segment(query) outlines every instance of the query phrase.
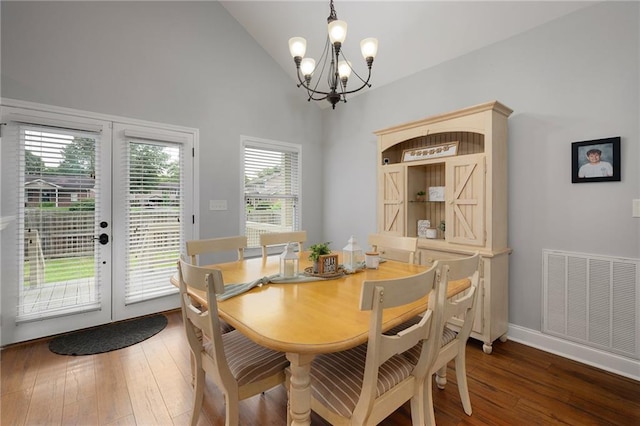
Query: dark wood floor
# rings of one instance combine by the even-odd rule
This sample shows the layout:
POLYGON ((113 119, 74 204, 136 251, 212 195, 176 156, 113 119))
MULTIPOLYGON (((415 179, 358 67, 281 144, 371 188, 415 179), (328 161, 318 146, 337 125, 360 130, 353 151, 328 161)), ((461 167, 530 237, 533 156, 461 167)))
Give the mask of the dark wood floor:
MULTIPOLYGON (((169 326, 157 335, 140 344, 117 351, 91 356, 72 357, 56 355, 48 351, 47 340, 7 348, 1 352, 1 425, 155 425, 188 424, 192 394, 190 383, 189 357, 179 312, 168 313, 169 326)), ((441 426, 454 425, 640 425, 640 383, 513 342, 495 342, 493 354, 484 355, 480 343, 472 340, 467 347, 468 376, 473 415, 469 417, 464 414, 457 391, 455 373, 450 365, 448 386, 442 392, 434 387, 437 424, 441 426)), ((284 425, 286 416, 286 392, 281 386, 241 403, 241 425, 284 425)), ((209 382, 205 392, 205 405, 200 420, 200 425, 224 425, 224 403, 215 386, 209 382)), ((411 425, 409 406, 405 405, 382 423, 382 425, 411 425)), ((312 425, 327 425, 323 420, 312 414, 312 425)))

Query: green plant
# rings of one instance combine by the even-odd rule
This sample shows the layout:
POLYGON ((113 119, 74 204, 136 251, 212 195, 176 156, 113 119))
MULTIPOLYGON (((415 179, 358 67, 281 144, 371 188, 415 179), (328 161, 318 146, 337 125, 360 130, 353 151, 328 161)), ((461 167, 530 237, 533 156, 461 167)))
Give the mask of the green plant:
POLYGON ((426 192, 421 190, 422 191, 419 191, 415 194, 418 196, 422 196, 426 195, 426 192))
POLYGON ((331 253, 330 247, 329 249, 330 242, 325 242, 323 243, 319 243, 309 246, 310 254, 308 259, 314 262, 318 261, 319 256, 329 254, 331 253))
POLYGON ((446 226, 445 222, 443 219, 438 226, 438 229, 442 231, 443 232, 445 232, 446 226))

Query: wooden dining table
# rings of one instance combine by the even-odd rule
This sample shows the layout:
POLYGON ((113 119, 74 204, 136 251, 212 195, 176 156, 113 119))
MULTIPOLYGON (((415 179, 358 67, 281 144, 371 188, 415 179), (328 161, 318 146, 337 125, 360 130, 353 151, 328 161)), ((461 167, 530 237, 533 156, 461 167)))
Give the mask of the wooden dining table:
MULTIPOLYGON (((290 363, 289 412, 292 425, 309 425, 311 409, 310 363, 317 354, 335 352, 352 348, 368 341, 370 312, 359 310, 361 289, 363 281, 399 278, 414 275, 426 270, 427 266, 411 264, 387 260, 380 264, 378 269, 368 269, 330 279, 295 283, 266 284, 218 303, 219 316, 243 334, 260 345, 285 353, 290 363)), ((255 258, 206 266, 221 270, 225 284, 250 282, 259 278, 279 274, 279 256, 271 256, 266 259, 255 258)), ((389 329, 425 311, 429 299, 425 297, 418 302, 385 310, 383 316, 383 329, 389 329)), ((452 297, 469 287, 469 281, 449 282, 448 296, 452 297)), ((312 265, 304 251, 300 256, 300 272, 312 265)), ((204 294, 195 291, 190 295, 206 306, 207 302, 204 294)), ((171 283, 178 285, 175 276, 171 283)))

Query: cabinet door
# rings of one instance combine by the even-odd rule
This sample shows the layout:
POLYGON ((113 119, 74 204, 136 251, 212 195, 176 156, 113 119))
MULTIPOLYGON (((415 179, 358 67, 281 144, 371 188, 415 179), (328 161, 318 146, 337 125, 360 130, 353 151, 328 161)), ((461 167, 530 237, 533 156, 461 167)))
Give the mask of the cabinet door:
POLYGON ((446 168, 446 200, 448 204, 446 210, 446 226, 445 237, 448 242, 455 243, 481 246, 485 244, 485 159, 484 155, 465 155, 449 159, 446 168))
POLYGON ((378 215, 379 221, 378 225, 380 232, 396 235, 404 235, 405 229, 404 225, 405 207, 404 203, 405 199, 405 167, 401 164, 397 165, 387 165, 382 167, 379 176, 379 197, 380 201, 379 206, 381 210, 378 215))

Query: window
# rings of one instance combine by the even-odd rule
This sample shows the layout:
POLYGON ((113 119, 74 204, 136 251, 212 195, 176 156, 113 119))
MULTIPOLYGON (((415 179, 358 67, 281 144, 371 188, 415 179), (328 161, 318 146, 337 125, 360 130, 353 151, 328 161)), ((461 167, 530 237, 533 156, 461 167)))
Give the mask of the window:
POLYGON ((20 122, 9 122, 9 136, 18 140, 17 162, 21 171, 17 176, 19 187, 16 193, 18 210, 17 259, 20 264, 16 318, 17 323, 100 308, 101 294, 99 258, 94 237, 97 233, 96 218, 100 216, 101 204, 94 196, 102 185, 99 174, 102 162, 99 154, 100 132, 20 122))
POLYGON ((301 225, 300 214, 301 172, 300 167, 301 145, 261 140, 254 138, 242 137, 242 170, 244 202, 243 217, 244 233, 248 239, 248 247, 259 247, 259 234, 273 232, 285 232, 299 230, 301 225))
POLYGON ((115 275, 124 283, 124 304, 129 305, 177 293, 177 289, 166 278, 175 272, 175 263, 184 244, 185 190, 185 153, 191 153, 185 136, 167 131, 161 132, 156 129, 153 134, 130 125, 125 126, 115 125, 116 148, 122 161, 116 177, 118 191, 114 197, 115 204, 124 214, 124 251, 125 267, 115 275))

